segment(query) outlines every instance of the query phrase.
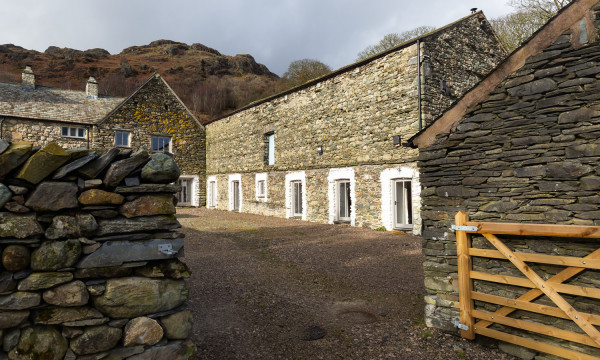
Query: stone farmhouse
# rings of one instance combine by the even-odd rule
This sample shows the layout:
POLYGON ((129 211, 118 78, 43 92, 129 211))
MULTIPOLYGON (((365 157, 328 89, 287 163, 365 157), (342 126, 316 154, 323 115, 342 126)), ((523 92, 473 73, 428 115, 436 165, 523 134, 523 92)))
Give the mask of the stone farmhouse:
POLYGON ((421 188, 417 163, 418 150, 406 146, 406 141, 440 114, 466 91, 477 83, 505 57, 506 53, 483 14, 479 12, 369 58, 345 67, 285 92, 253 103, 206 125, 207 208, 254 213, 326 223, 339 223, 374 228, 396 229, 421 233, 421 188))
MULTIPOLYGON (((600 158, 600 2, 596 0, 575 0, 551 20, 475 87, 469 91, 441 116, 410 140, 418 148, 422 205, 425 283, 427 292, 426 321, 428 325, 455 331, 454 322, 459 316, 456 236, 451 229, 456 212, 464 209, 472 221, 536 223, 600 226, 600 171, 598 165, 600 158)), ((582 257, 598 249, 597 241, 572 238, 538 238, 530 239, 514 236, 505 238, 508 247, 520 252, 582 257)), ((473 286, 475 291, 493 295, 486 299, 516 298, 525 292, 514 286, 490 282, 495 277, 489 276, 487 281, 475 278, 473 286)), ((524 277, 509 262, 481 257, 473 259, 473 271, 524 277)), ((531 327, 540 330, 539 323, 572 330, 574 323, 536 313, 535 307, 527 307, 528 311, 515 311, 515 319, 530 320, 539 325, 531 327)), ((588 269, 567 281, 572 286, 598 286, 600 275, 597 270, 588 269)), ((597 314, 599 298, 566 296, 578 311, 597 314)), ((590 342, 577 343, 560 340, 560 346, 599 356, 598 343, 590 342)), ((555 266, 532 264, 532 268, 545 280, 561 270, 555 266)), ((496 311, 496 305, 475 300, 475 310, 496 311)), ((490 247, 484 238, 473 235, 473 247, 490 247)), ((521 336, 547 342, 547 337, 528 333, 521 336)), ((535 303, 555 306, 546 298, 535 303)), ((495 323, 491 329, 501 329, 495 323)))
POLYGON ((178 196, 180 205, 200 206, 205 203, 205 152, 204 148, 205 138, 204 127, 188 109, 159 74, 154 74, 127 98, 98 96, 98 82, 92 77, 88 80, 85 92, 56 89, 36 86, 35 75, 30 67, 26 67, 22 75, 22 85, 0 83, 0 138, 10 141, 28 140, 41 147, 53 141, 65 148, 107 148, 116 147, 126 150, 144 148, 153 152, 170 152, 181 169, 181 176, 178 182, 183 187, 178 196))

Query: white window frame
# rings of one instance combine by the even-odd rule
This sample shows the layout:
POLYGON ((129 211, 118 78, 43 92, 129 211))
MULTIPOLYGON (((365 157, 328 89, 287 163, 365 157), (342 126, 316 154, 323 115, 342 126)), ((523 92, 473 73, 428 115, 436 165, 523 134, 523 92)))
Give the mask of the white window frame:
POLYGON ((86 128, 82 127, 61 126, 61 136, 64 137, 80 139, 85 139, 87 134, 87 132, 86 128), (71 135, 72 130, 76 131, 75 132, 75 135, 71 135), (80 130, 84 131, 83 132, 83 135, 79 135, 80 130), (66 133, 65 135, 65 131, 66 129, 66 133))
POLYGON ((256 201, 261 202, 266 202, 268 201, 267 194, 268 194, 267 187, 267 173, 257 173, 255 176, 255 187, 256 201), (261 195, 260 190, 260 183, 262 182, 264 186, 262 187, 263 192, 261 195))
POLYGON ((209 176, 207 180, 207 207, 217 208, 218 202, 218 185, 217 180, 215 176, 209 176), (213 188, 211 184, 214 184, 214 188, 213 188))
MULTIPOLYGON (((412 215, 413 219, 412 230, 413 234, 420 235, 421 231, 421 222, 420 213, 421 209, 420 198, 421 187, 419 179, 419 173, 415 164, 412 166, 397 165, 397 167, 385 169, 381 172, 380 178, 381 186, 381 222, 384 227, 390 231, 395 229, 394 188, 394 184, 395 180, 411 180, 411 185, 412 215)), ((410 227, 402 229, 405 230, 410 229, 410 227)))
POLYGON ((328 187, 329 209, 329 223, 331 224, 342 221, 347 222, 348 220, 338 218, 339 201, 338 196, 339 198, 338 192, 339 190, 338 185, 340 181, 349 181, 350 187, 350 218, 349 222, 351 226, 356 226, 356 202, 355 179, 355 173, 354 168, 333 168, 335 169, 330 169, 328 177, 328 187))
POLYGON ((352 197, 348 196, 346 199, 346 194, 348 194, 348 190, 351 189, 350 179, 340 179, 336 181, 336 197, 337 195, 336 204, 336 220, 342 222, 350 222, 352 213, 352 197), (342 198, 340 194, 342 193, 341 187, 343 186, 345 190, 344 193, 345 207, 347 214, 341 214, 342 208, 342 198))
POLYGON ((294 201, 293 194, 294 196, 293 185, 294 182, 300 182, 302 189, 302 212, 301 216, 302 220, 307 220, 307 197, 306 176, 304 171, 289 173, 285 175, 285 187, 286 209, 286 217, 289 218, 301 217, 294 213, 294 201))
POLYGON ((408 229, 412 229, 414 221, 414 215, 412 196, 412 179, 392 179, 393 199, 393 207, 394 211, 393 220, 393 225, 395 229, 399 229, 403 230, 408 229), (408 219, 408 214, 404 214, 403 218, 403 222, 397 222, 398 214, 398 209, 397 200, 398 196, 397 191, 397 183, 403 183, 403 206, 408 212, 409 208, 410 219, 408 219), (405 189, 404 184, 410 184, 410 193, 407 193, 404 189, 405 189), (404 195, 405 192, 410 199, 409 203, 404 195))
POLYGON ((119 147, 124 147, 128 148, 131 147, 131 138, 132 134, 131 131, 123 130, 115 130, 114 146, 119 147), (125 146, 124 144, 118 145, 117 142, 118 142, 117 139, 119 135, 119 134, 123 134, 126 133, 127 135, 127 143, 125 146))
POLYGON ((229 205, 228 210, 233 212, 235 207, 234 200, 234 186, 236 182, 239 184, 239 209, 236 211, 242 212, 243 206, 243 196, 242 185, 241 174, 231 174, 228 179, 229 197, 229 205))
POLYGON ((151 142, 150 146, 151 150, 152 153, 156 153, 160 152, 167 153, 172 153, 172 137, 163 135, 152 135, 151 138, 151 142), (168 148, 167 152, 164 149, 164 144, 163 146, 163 150, 154 150, 154 141, 155 137, 157 140, 164 139, 169 139, 168 148))

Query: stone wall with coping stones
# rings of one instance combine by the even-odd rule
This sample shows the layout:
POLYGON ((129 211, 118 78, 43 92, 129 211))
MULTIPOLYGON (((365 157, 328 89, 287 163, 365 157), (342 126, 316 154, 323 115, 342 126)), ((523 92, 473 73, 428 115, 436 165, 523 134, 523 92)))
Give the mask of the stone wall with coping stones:
MULTIPOLYGON (((541 53, 530 57, 522 68, 498 85, 488 99, 470 110, 450 134, 440 135, 433 146, 420 150, 419 165, 423 187, 423 243, 426 296, 426 321, 428 325, 456 332, 451 322, 458 317, 457 269, 455 236, 450 227, 458 210, 465 210, 473 221, 512 222, 587 225, 600 225, 600 166, 600 63, 598 59, 600 48, 597 34, 587 34, 593 43, 578 44, 579 37, 567 32, 541 53)), ((598 249, 597 240, 502 237, 509 247, 518 251, 582 257, 598 249)), ((474 258, 474 270, 519 276, 518 270, 505 261, 474 258)), ((476 281, 474 290, 515 299, 525 289, 476 281)), ((571 280, 569 284, 596 287, 600 282, 600 272, 587 270, 571 280)), ((595 299, 566 297, 580 311, 596 313, 600 302, 595 299)), ((525 316, 540 323, 569 328, 568 322, 531 313, 516 312, 517 316, 525 316)), ((544 279, 564 268, 549 265, 531 265, 544 279)), ((596 356, 600 355, 599 350, 561 341, 561 346, 581 349, 596 356)), ((473 236, 473 247, 492 248, 484 238, 473 236)), ((592 15, 596 32, 600 25, 598 4, 592 15)), ((476 302, 476 308, 494 312, 496 306, 476 302)), ((552 305, 543 299, 540 303, 552 305)))
POLYGON ((149 155, 144 151, 133 153, 129 150, 66 150, 53 142, 40 149, 29 142, 8 142, 0 140, 0 250, 2 261, 0 272, 0 358, 17 359, 162 359, 190 359, 196 350, 194 344, 189 341, 193 320, 185 304, 189 292, 185 279, 189 277, 189 269, 177 257, 183 254, 183 235, 176 230, 181 226, 175 217, 175 196, 179 186, 168 184, 178 178, 180 170, 169 155, 161 154, 149 155), (168 248, 161 252, 158 247, 168 248))
MULTIPOLYGON (((396 169, 401 166, 409 168, 416 169, 416 163, 399 165, 392 164, 386 165, 369 165, 353 167, 355 173, 356 213, 356 226, 375 228, 383 226, 381 215, 381 185, 378 180, 383 170, 388 169, 396 169)), ((290 204, 286 204, 285 179, 286 172, 277 171, 268 173, 267 178, 267 201, 256 201, 255 173, 241 173, 242 193, 242 212, 271 216, 287 217, 286 209, 290 204)), ((306 183, 306 215, 308 221, 323 223, 330 223, 329 211, 328 178, 330 169, 314 169, 305 171, 306 183)), ((224 175, 216 175, 218 199, 216 209, 229 210, 229 174, 224 175)), ((416 196, 412 198, 415 221, 415 229, 420 229, 419 217, 420 213, 420 198, 416 196)))
POLYGON ((187 111, 159 77, 155 76, 107 120, 94 128, 93 141, 93 147, 100 148, 107 148, 115 146, 115 130, 122 130, 130 132, 130 148, 136 150, 144 148, 151 151, 151 139, 153 135, 167 136, 171 138, 171 150, 176 162, 180 165, 183 175, 199 175, 199 205, 205 205, 206 200, 205 155, 205 129, 188 115, 187 111))

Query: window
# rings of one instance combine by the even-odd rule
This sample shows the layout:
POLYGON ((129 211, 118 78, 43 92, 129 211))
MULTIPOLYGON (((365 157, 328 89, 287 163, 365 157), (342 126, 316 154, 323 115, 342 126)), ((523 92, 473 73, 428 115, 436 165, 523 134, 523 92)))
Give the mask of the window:
POLYGON ((241 207, 240 181, 235 180, 231 182, 232 190, 232 200, 233 204, 232 210, 235 211, 240 211, 241 207))
POLYGON ((129 147, 130 145, 130 133, 126 131, 116 131, 115 134, 115 146, 120 147, 129 147))
POLYGON ((337 199, 338 197, 337 206, 337 221, 350 222, 351 220, 351 203, 350 184, 350 180, 339 180, 336 185, 337 191, 337 199))
POLYGON ((275 137, 273 132, 265 134, 265 163, 270 166, 274 165, 275 161, 275 137))
POLYGON ((170 145, 171 141, 170 137, 162 136, 152 136, 152 152, 171 152, 171 147, 170 145))
POLYGON ((256 174, 255 175, 255 185, 256 201, 261 202, 267 202, 267 173, 258 173, 256 174))
POLYGON ((291 181, 292 191, 292 217, 302 217, 303 213, 302 196, 303 195, 302 182, 300 181, 291 181))
POLYGON ((394 228, 407 228, 412 227, 413 222, 412 199, 412 184, 410 180, 393 180, 394 186, 394 228))
POLYGON ((64 137, 81 138, 85 138, 86 134, 86 132, 85 128, 77 127, 73 127, 63 126, 61 129, 61 135, 64 137))

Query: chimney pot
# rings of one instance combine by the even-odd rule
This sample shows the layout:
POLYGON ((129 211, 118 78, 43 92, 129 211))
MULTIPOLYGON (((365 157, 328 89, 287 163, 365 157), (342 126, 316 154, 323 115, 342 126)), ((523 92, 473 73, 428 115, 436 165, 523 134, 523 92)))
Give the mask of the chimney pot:
POLYGON ((35 88, 35 74, 34 74, 30 65, 26 65, 26 66, 22 74, 22 88, 25 90, 34 90, 35 88))
POLYGON ((98 84, 94 76, 90 76, 90 77, 87 82, 86 87, 86 94, 88 98, 94 99, 98 99, 98 84))

